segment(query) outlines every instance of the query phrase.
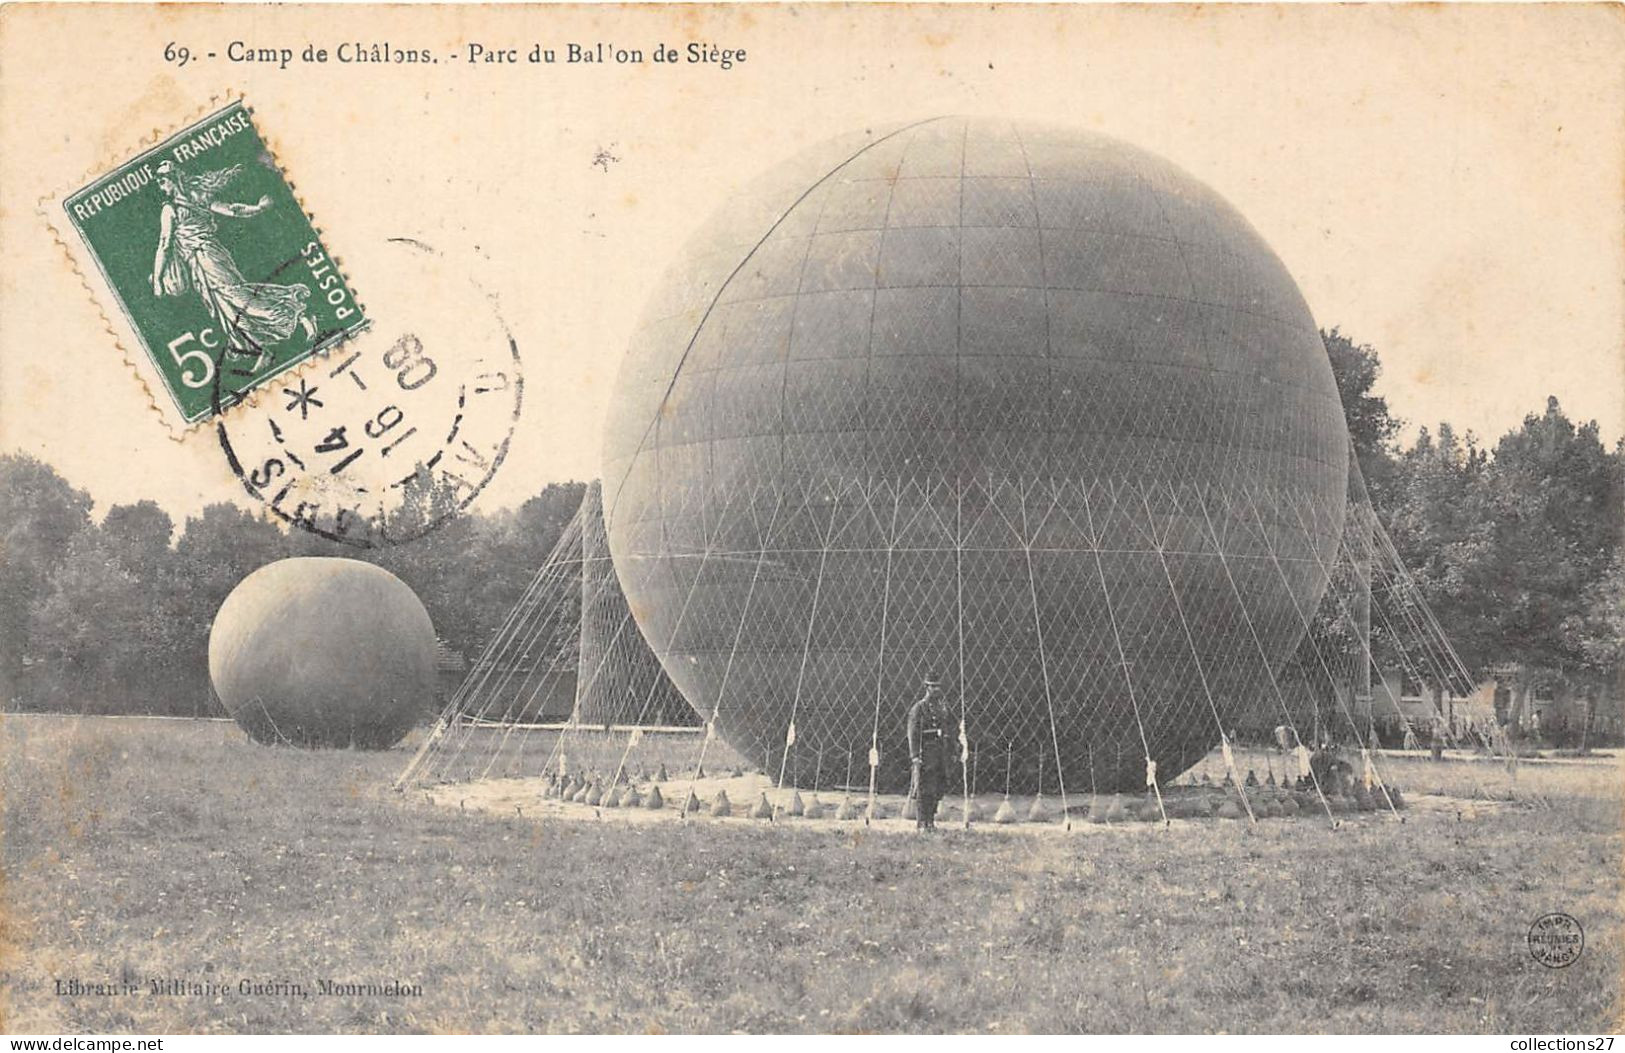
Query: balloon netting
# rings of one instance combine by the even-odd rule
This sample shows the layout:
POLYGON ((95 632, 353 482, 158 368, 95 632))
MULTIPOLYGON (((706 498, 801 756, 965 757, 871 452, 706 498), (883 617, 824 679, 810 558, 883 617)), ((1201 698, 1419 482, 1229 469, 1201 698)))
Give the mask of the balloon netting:
POLYGON ((1165 487, 1063 480, 971 483, 943 479, 878 482, 786 496, 781 487, 746 489, 704 507, 722 510, 681 550, 667 537, 640 569, 667 582, 668 600, 634 617, 604 551, 601 495, 595 485, 523 599, 461 689, 402 783, 565 772, 619 780, 750 766, 784 787, 896 792, 907 786, 906 714, 927 674, 941 681, 958 763, 954 792, 1088 794, 1158 789, 1220 746, 1271 743, 1288 750, 1335 740, 1365 752, 1376 734, 1366 670, 1395 664, 1416 680, 1466 694, 1472 684, 1366 503, 1330 509, 1265 488, 1165 487), (534 701, 555 693, 559 677, 574 680, 572 705, 549 722, 534 701), (657 729, 702 722, 705 734, 681 737, 657 729))

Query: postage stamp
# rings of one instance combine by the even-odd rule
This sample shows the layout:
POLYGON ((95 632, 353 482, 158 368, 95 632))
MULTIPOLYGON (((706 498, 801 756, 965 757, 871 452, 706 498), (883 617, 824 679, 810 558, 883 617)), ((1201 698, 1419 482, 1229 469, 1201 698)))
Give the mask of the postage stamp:
POLYGON ((222 412, 301 363, 367 326, 366 313, 255 126, 251 109, 238 99, 60 197, 53 221, 65 219, 74 236, 62 238, 161 412, 178 431, 222 412))

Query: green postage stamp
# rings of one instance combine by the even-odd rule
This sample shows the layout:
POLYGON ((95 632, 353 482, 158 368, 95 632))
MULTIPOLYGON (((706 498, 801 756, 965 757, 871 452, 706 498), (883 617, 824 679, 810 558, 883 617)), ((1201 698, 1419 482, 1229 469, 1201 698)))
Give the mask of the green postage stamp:
POLYGON ((65 219, 74 234, 60 237, 89 285, 101 284, 102 308, 162 414, 178 431, 222 412, 274 378, 367 325, 364 311, 255 127, 250 108, 237 100, 58 199, 53 224, 65 219))

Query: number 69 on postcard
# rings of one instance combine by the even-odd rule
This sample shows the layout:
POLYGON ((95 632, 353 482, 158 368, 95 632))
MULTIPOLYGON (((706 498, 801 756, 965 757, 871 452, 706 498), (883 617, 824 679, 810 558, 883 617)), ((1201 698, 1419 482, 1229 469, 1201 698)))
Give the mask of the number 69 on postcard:
POLYGON ((53 220, 65 219, 76 235, 61 238, 122 343, 127 358, 146 384, 159 411, 178 431, 215 415, 250 396, 261 385, 367 325, 364 311, 258 132, 249 109, 239 100, 178 132, 62 197, 53 220), (168 394, 168 405, 155 393, 158 387, 168 394))

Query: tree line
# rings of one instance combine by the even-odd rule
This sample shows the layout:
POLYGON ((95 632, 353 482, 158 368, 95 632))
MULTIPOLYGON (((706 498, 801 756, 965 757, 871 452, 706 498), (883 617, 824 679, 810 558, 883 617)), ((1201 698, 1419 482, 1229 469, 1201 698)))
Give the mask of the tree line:
MULTIPOLYGON (((585 483, 552 483, 516 509, 458 515, 410 544, 362 551, 277 525, 230 501, 213 504, 178 525, 152 500, 111 506, 98 522, 90 495, 34 456, 0 454, 0 699, 12 707, 192 715, 218 712, 207 682, 207 639, 212 616, 234 586, 257 567, 283 557, 321 555, 366 559, 396 574, 420 595, 449 650, 472 662, 519 598, 579 504, 585 483)), ((1404 428, 1376 390, 1382 372, 1377 352, 1335 329, 1323 333, 1364 484, 1399 553, 1472 673, 1512 682, 1514 709, 1544 688, 1618 698, 1625 633, 1625 575, 1620 542, 1625 535, 1625 438, 1607 446, 1595 422, 1575 424, 1553 397, 1491 445, 1442 423, 1418 429, 1408 443, 1398 439, 1404 428)), ((402 515, 423 514, 409 502, 402 515)))
POLYGON ((1618 704, 1625 691, 1625 575, 1620 556, 1625 533, 1625 438, 1606 444, 1596 422, 1574 423, 1553 396, 1491 445, 1444 422, 1418 428, 1408 445, 1397 441, 1403 425, 1372 390, 1381 372, 1377 352, 1335 330, 1322 334, 1337 378, 1356 456, 1370 499, 1400 556, 1470 673, 1480 680, 1493 676, 1508 690, 1506 707, 1498 716, 1516 731, 1525 725, 1533 697, 1581 697, 1618 704))
MULTIPOLYGON (((551 483, 516 509, 454 517, 409 544, 363 550, 275 524, 232 502, 213 503, 179 526, 152 500, 111 506, 99 522, 92 518, 92 498, 39 459, 17 453, 0 456, 0 596, 0 697, 11 707, 93 713, 221 715, 208 683, 207 642, 213 616, 232 589, 253 570, 278 559, 300 556, 328 556, 367 560, 399 576, 421 598, 449 651, 471 662, 499 626, 556 543, 586 491, 583 482, 551 483)), ((418 515, 441 497, 425 490, 407 501, 398 515, 418 515)))

